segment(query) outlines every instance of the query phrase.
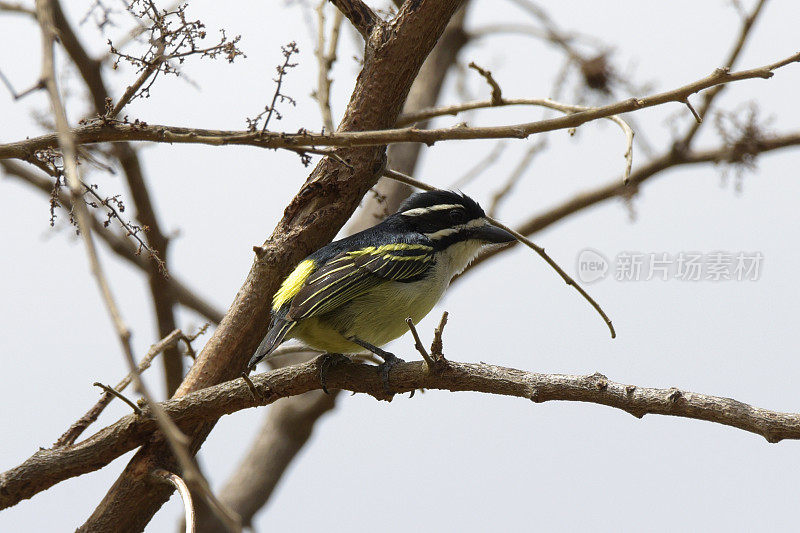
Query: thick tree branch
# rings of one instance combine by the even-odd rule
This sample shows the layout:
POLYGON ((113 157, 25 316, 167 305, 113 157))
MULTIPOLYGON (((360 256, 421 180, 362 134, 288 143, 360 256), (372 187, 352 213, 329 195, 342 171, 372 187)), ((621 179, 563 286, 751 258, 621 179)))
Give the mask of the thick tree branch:
MULTIPOLYGON (((618 408, 641 419, 646 413, 689 418, 718 423, 763 436, 770 444, 785 439, 800 439, 800 414, 779 412, 755 407, 732 399, 685 391, 675 388, 649 388, 614 382, 599 373, 584 376, 536 373, 486 364, 443 362, 430 372, 424 360, 397 364, 391 371, 390 386, 398 394, 422 388, 453 391, 468 391, 519 397, 538 403, 555 400, 593 403, 618 408)), ((0 509, 9 507, 42 491, 59 482, 97 469, 142 443, 158 427, 151 416, 141 417, 131 414, 72 447, 40 450, 19 466, 0 475, 0 509)), ((246 383, 237 379, 161 403, 164 410, 180 427, 189 427, 200 422, 208 422, 246 408, 271 404, 279 399, 321 389, 319 374, 321 357, 313 361, 271 371, 251 377, 259 395, 255 399, 246 383)), ((352 362, 342 362, 331 369, 326 377, 328 387, 368 394, 378 399, 387 399, 381 379, 374 366, 352 362)))
MULTIPOLYGON (((270 407, 257 437, 220 492, 220 498, 242 517, 243 524, 250 524, 254 514, 266 504, 286 470, 310 437, 317 420, 335 407, 339 391, 333 390, 330 395, 318 390, 287 399, 270 407)), ((466 43, 463 27, 468 1, 452 18, 439 41, 423 65, 411 88, 404 107, 406 112, 429 107, 435 104, 446 76, 461 49, 466 43)), ((373 189, 375 193, 349 223, 345 232, 351 234, 372 226, 389 212, 394 212, 402 201, 412 192, 412 188, 393 180, 381 179, 373 189)), ((397 144, 390 147, 388 156, 391 167, 410 174, 415 170, 423 146, 416 144, 397 144)), ((224 531, 221 524, 201 504, 198 508, 198 530, 205 533, 224 531)))
POLYGON ((361 0, 330 0, 343 15, 348 19, 367 42, 369 43, 370 36, 376 25, 383 24, 382 19, 368 6, 361 0))
MULTIPOLYGON (((673 90, 641 98, 633 98, 551 119, 505 126, 474 127, 456 126, 448 128, 430 129, 404 128, 367 131, 341 131, 334 134, 230 131, 187 128, 171 126, 142 124, 127 124, 112 122, 96 122, 72 130, 78 144, 92 144, 101 142, 142 141, 216 145, 244 145, 265 148, 299 149, 320 146, 353 147, 384 145, 392 143, 413 142, 432 144, 438 141, 499 138, 525 138, 536 133, 573 128, 594 120, 672 102, 683 103, 689 96, 705 89, 732 82, 754 78, 769 79, 777 69, 800 60, 800 52, 779 61, 762 67, 730 73, 725 69, 717 69, 711 75, 673 90)), ((37 150, 52 148, 57 141, 53 133, 21 141, 0 145, 0 159, 13 158, 24 159, 37 150)))
MULTIPOLYGON (((326 157, 317 166, 298 194, 287 207, 281 220, 272 235, 258 251, 258 258, 224 319, 202 351, 176 394, 178 398, 192 392, 235 377, 243 370, 250 355, 266 333, 269 300, 288 270, 303 258, 330 240, 349 217, 365 193, 375 182, 385 159, 384 148, 377 147, 342 150, 336 152, 350 167, 326 157)), ((396 122, 409 88, 421 65, 458 5, 458 0, 421 0, 406 3, 396 19, 384 27, 376 26, 370 38, 376 44, 365 57, 365 62, 340 125, 339 131, 376 130, 390 127, 396 122)), ((82 529, 86 531, 137 531, 143 528, 171 493, 171 488, 152 482, 144 473, 158 467, 174 472, 175 463, 162 439, 155 437, 140 449, 82 529)), ((192 437, 192 452, 197 450, 213 427, 213 422, 197 424, 185 429, 192 437)))
MULTIPOLYGON (((254 516, 268 501, 283 474, 310 437, 317 421, 334 408, 339 391, 331 391, 330 395, 318 390, 288 398, 270 407, 256 438, 235 470, 219 491, 220 499, 241 516, 243 525, 250 526, 254 516)), ((203 506, 198 509, 198 532, 224 531, 222 524, 203 506)))

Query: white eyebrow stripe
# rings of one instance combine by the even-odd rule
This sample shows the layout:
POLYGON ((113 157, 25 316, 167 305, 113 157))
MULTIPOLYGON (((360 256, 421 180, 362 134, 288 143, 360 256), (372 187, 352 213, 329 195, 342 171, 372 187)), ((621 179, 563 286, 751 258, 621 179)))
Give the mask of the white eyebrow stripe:
POLYGON ((487 221, 483 218, 478 218, 461 225, 455 227, 447 228, 431 233, 425 233, 424 235, 431 240, 436 240, 458 232, 462 230, 478 227, 487 224, 487 221))
POLYGON ((412 209, 401 212, 402 215, 409 216, 416 216, 425 214, 436 211, 443 210, 458 208, 464 208, 464 206, 460 204, 438 204, 433 206, 412 209))

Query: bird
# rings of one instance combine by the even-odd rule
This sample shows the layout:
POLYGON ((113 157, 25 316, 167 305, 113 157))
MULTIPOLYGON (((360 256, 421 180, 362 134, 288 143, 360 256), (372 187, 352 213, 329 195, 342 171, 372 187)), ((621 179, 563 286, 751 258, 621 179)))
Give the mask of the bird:
MULTIPOLYGON (((398 211, 374 226, 324 246, 301 261, 280 285, 272 300, 272 317, 268 331, 248 363, 249 372, 283 342, 293 338, 329 354, 357 353, 366 350, 384 359, 378 369, 388 392, 389 369, 403 360, 380 347, 408 332, 407 317, 415 324, 427 315, 443 295, 453 278, 462 272, 486 245, 501 245, 515 240, 514 235, 492 223, 476 201, 461 192, 446 190, 432 190, 413 194, 399 206, 398 211)), ((325 390, 324 376, 320 377, 325 390)))

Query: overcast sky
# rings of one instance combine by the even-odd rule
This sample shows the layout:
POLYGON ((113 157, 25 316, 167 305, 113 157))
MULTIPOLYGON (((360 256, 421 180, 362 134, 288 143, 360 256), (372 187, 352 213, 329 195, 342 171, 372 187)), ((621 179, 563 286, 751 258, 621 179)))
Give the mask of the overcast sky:
MULTIPOLYGON (((476 394, 430 391, 386 403, 361 395, 343 395, 335 412, 325 417, 256 523, 258 531, 318 530, 367 531, 526 529, 790 531, 796 529, 800 473, 797 442, 770 444, 758 436, 711 423, 649 415, 641 420, 607 407, 573 403, 544 403, 476 394)), ((614 341, 594 311, 532 252, 519 248, 485 264, 457 284, 418 329, 427 340, 443 309, 452 313, 445 335, 445 354, 453 360, 489 362, 537 372, 604 373, 614 381, 721 395, 775 410, 800 411, 796 338, 800 149, 766 155, 740 180, 711 166, 672 170, 645 185, 630 207, 616 200, 582 212, 535 237, 573 275, 582 249, 592 249, 608 261, 608 274, 586 287, 612 317, 619 336, 614 341), (639 281, 617 281, 619 263, 632 256, 666 258, 674 269, 680 253, 710 257, 716 252, 760 258, 757 280, 649 280, 646 261, 639 281)), ((50 229, 47 197, 10 178, 0 180, 1 293, 0 471, 17 465, 42 446, 48 446, 99 397, 91 382, 117 383, 126 367, 79 245, 61 213, 57 230, 50 229)), ((293 154, 246 148, 164 145, 142 147, 143 164, 164 228, 174 234, 171 268, 223 309, 229 305, 251 265, 253 244, 262 243, 309 172, 293 154)), ((284 85, 298 107, 282 106, 283 120, 270 126, 290 131, 320 128, 319 111, 310 96, 317 72, 309 13, 281 2, 221 2, 191 1, 190 14, 205 21, 211 34, 223 26, 230 35, 240 34, 247 58, 234 63, 191 60, 184 72, 201 89, 177 79, 159 79, 149 99, 133 102, 127 114, 154 123, 238 130, 269 101, 281 45, 295 39, 302 53, 284 85)), ((559 25, 597 35, 615 49, 614 62, 639 82, 664 91, 705 76, 723 63, 740 24, 736 12, 724 1, 624 2, 545 2, 559 25)), ((511 225, 583 191, 621 178, 625 139, 613 123, 584 124, 573 138, 563 131, 548 135, 549 150, 537 158, 499 216, 511 225)), ((127 454, 102 470, 64 482, 0 514, 1 531, 70 530, 84 522, 132 455, 127 454)), ((535 39, 512 37, 486 39, 465 48, 460 58, 491 69, 508 97, 547 97, 561 57, 535 39)), ((719 99, 723 107, 742 110, 755 99, 769 131, 786 132, 800 125, 800 64, 780 69, 772 79, 739 82, 719 99)), ((797 52, 800 3, 769 1, 739 64, 743 69, 764 65, 797 52)), ((219 487, 250 443, 265 408, 224 416, 202 449, 201 461, 214 487, 219 487)), ((103 259, 140 355, 157 339, 144 276, 103 250, 103 259)), ((38 79, 40 53, 38 28, 26 18, 2 16, 0 20, 0 68, 20 90, 38 79)), ((426 150, 417 178, 446 188, 493 148, 494 141, 438 144, 426 150)), ((16 103, 0 91, 0 143, 42 133, 31 113, 48 109, 41 93, 16 103)), ((635 113, 637 134, 659 148, 669 142, 671 121, 685 129, 693 118, 685 107, 675 104, 635 113)), ((498 163, 464 189, 485 205, 532 141, 509 141, 498 163)), ((357 73, 357 40, 347 31, 334 73, 333 110, 340 117, 357 73)), ((541 110, 515 108, 440 120, 437 124, 499 124, 536 120, 541 110)), ((505 1, 476 0, 467 26, 526 19, 522 13, 505 1)), ((148 526, 148 532, 174 531, 183 507, 175 495, 148 526)), ((75 74, 63 69, 73 121, 84 111, 75 74)), ((89 175, 107 195, 125 192, 121 176, 89 175)), ((79 33, 98 55, 106 39, 88 22, 79 33)), ((400 357, 417 358, 409 337, 389 345, 400 357)), ((110 80, 117 96, 135 75, 126 69, 110 80)), ((114 402, 99 423, 109 424, 128 411, 114 402)), ((70 16, 77 24, 91 1, 70 2, 70 16)), ((477 97, 489 93, 481 80, 469 73, 468 88, 477 97)), ((714 146, 720 141, 709 123, 697 146, 714 146)), ((460 97, 451 77, 441 100, 455 103, 460 97)), ((184 311, 180 327, 198 326, 203 320, 184 311)), ((633 169, 647 158, 637 144, 633 169)), ((161 381, 151 369, 148 380, 161 391, 161 381)), ((575 101, 571 88, 560 98, 575 101)))

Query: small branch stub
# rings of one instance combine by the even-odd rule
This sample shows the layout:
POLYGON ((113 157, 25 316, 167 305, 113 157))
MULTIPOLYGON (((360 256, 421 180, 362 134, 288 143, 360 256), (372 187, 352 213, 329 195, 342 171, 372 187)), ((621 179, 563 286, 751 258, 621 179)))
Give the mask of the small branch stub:
POLYGON ((411 332, 415 342, 415 347, 421 355, 425 361, 428 367, 428 369, 432 369, 435 362, 428 353, 425 349, 422 343, 414 324, 412 319, 410 317, 406 318, 406 322, 411 332))
POLYGON ((442 362, 446 361, 443 352, 443 345, 442 336, 444 328, 447 323, 449 315, 448 311, 444 311, 440 320, 440 323, 434 331, 434 338, 431 347, 431 352, 434 360, 438 362, 442 362))
POLYGON ((136 414, 140 416, 143 415, 143 411, 133 402, 125 396, 120 392, 111 387, 99 382, 94 382, 93 385, 102 389, 109 394, 118 398, 124 402, 131 407, 136 414))
POLYGON ((475 70, 484 78, 491 88, 491 105, 495 106, 503 104, 502 91, 500 85, 494 78, 491 71, 484 69, 473 62, 470 62, 468 67, 475 70))

